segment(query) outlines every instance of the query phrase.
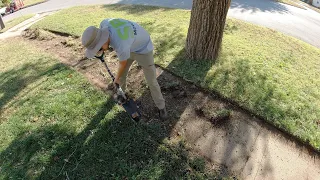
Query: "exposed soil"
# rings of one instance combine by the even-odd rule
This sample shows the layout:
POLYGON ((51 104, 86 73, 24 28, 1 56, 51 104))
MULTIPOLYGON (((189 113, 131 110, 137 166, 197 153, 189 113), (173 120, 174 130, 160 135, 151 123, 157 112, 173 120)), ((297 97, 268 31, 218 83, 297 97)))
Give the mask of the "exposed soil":
MULTIPOLYGON (((71 67, 84 74, 88 78, 90 82, 108 93, 112 93, 108 87, 112 82, 105 68, 98 59, 87 59, 84 55, 84 51, 78 38, 61 36, 42 30, 28 30, 23 33, 24 38, 31 43, 56 57, 63 63, 71 67)), ((170 122, 180 117, 181 112, 183 112, 186 106, 190 104, 191 100, 199 102, 199 104, 194 104, 194 113, 198 114, 201 118, 217 124, 230 118, 232 110, 230 104, 219 101, 211 102, 212 100, 208 94, 203 94, 204 97, 195 98, 197 93, 202 93, 202 90, 193 85, 178 78, 158 67, 157 70, 158 81, 161 87, 162 92, 166 101, 166 106, 169 112, 170 122), (219 113, 223 111, 228 112, 227 114, 219 113)), ((127 93, 132 97, 142 103, 140 108, 143 115, 142 121, 147 122, 155 120, 159 120, 157 112, 145 81, 143 72, 136 62, 134 62, 128 74, 127 83, 127 93)), ((117 64, 117 57, 114 51, 107 51, 105 60, 111 70, 115 75, 117 64)))
MULTIPOLYGON (((232 109, 230 104, 215 100, 210 95, 205 93, 200 89, 193 85, 157 67, 157 74, 159 83, 164 97, 166 101, 166 107, 169 115, 169 119, 165 121, 160 121, 157 110, 154 104, 149 90, 145 81, 143 71, 138 64, 134 62, 128 74, 127 81, 127 88, 126 92, 140 104, 139 108, 142 115, 141 123, 160 123, 166 128, 169 139, 177 138, 181 139, 183 133, 184 127, 177 127, 176 124, 179 121, 187 106, 193 107, 195 111, 189 112, 192 117, 198 116, 199 120, 208 122, 208 126, 218 126, 224 124, 231 116, 232 109), (226 114, 218 114, 225 111, 229 113, 226 114), (202 114, 197 113, 202 112, 202 114)), ((84 55, 84 51, 79 38, 63 35, 59 35, 43 30, 28 30, 22 33, 24 40, 44 51, 51 54, 63 63, 73 68, 84 75, 91 83, 106 93, 112 94, 108 87, 113 83, 102 63, 97 59, 87 59, 84 55)), ((114 75, 118 64, 117 56, 114 51, 107 51, 105 60, 114 75)), ((215 170, 223 171, 222 174, 228 174, 227 169, 222 165, 214 164, 215 170)))

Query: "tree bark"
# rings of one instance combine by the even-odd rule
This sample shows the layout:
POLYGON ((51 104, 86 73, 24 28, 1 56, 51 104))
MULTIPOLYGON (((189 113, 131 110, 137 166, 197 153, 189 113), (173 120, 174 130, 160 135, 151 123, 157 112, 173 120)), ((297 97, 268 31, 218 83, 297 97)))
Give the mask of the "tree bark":
POLYGON ((204 60, 215 60, 218 56, 221 45, 226 18, 231 1, 232 0, 193 0, 193 7, 192 7, 190 23, 188 33, 186 45, 186 52, 187 56, 191 59, 204 60))
POLYGON ((4 29, 5 27, 4 22, 2 18, 2 15, 0 13, 0 30, 4 29))

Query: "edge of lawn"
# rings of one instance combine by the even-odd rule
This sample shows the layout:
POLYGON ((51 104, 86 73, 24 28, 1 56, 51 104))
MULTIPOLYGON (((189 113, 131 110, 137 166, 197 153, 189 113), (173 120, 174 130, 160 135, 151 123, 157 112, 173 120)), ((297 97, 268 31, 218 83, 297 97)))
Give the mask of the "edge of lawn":
MULTIPOLYGON (((205 92, 212 94, 221 99, 232 104, 233 105, 239 108, 248 114, 252 116, 257 117, 264 120, 263 122, 268 125, 282 132, 286 137, 299 143, 311 150, 317 153, 320 153, 320 149, 319 149, 311 144, 309 140, 304 140, 303 138, 293 134, 289 131, 282 127, 280 127, 269 121, 266 118, 250 109, 233 99, 225 96, 221 93, 220 92, 198 82, 195 82, 191 80, 189 80, 183 77, 177 72, 173 71, 172 69, 160 64, 161 65, 157 64, 156 65, 164 70, 168 71, 176 77, 188 82, 200 88, 205 92)), ((75 38, 79 38, 81 36, 74 34, 60 31, 52 30, 44 28, 39 28, 48 31, 61 36, 70 36, 75 38)), ((159 8, 160 7, 154 6, 148 6, 151 7, 159 8)), ((247 23, 251 25, 254 25, 253 24, 246 22, 243 23, 247 23)), ((169 8, 167 9, 171 9, 175 10, 175 8, 169 8)), ((254 26, 260 27, 261 26, 255 25, 254 26)), ((77 6, 80 7, 84 7, 82 6, 77 6)), ((231 18, 229 19, 233 19, 235 18, 231 18)), ((121 5, 123 4, 118 4, 121 5)), ((32 26, 31 29, 33 28, 32 26)))

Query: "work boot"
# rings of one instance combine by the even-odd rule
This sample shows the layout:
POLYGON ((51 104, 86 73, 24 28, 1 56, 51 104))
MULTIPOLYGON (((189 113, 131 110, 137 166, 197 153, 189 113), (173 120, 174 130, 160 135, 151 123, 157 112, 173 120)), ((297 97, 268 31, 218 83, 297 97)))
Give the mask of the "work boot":
POLYGON ((162 109, 159 109, 159 116, 161 120, 166 120, 168 118, 168 114, 167 113, 166 108, 162 109))

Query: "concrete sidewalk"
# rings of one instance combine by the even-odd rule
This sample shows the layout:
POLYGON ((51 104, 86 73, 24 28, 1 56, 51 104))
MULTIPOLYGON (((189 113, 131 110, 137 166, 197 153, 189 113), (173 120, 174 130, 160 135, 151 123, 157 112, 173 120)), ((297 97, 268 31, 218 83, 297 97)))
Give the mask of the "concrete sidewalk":
POLYGON ((45 13, 37 14, 31 18, 9 29, 5 32, 0 34, 0 40, 3 40, 7 38, 18 36, 20 36, 22 32, 28 28, 35 23, 41 20, 47 16, 52 14, 55 12, 47 12, 45 13))
MULTIPOLYGON (((179 132, 195 150, 215 163, 225 165, 231 171, 244 179, 254 179, 259 180, 266 179, 270 180, 277 179, 281 180, 286 179, 290 180, 297 179, 320 180, 320 155, 303 146, 285 134, 261 120, 253 117, 240 110, 234 110, 231 119, 226 123, 221 126, 215 126, 206 120, 201 120, 192 113, 197 105, 204 103, 193 100, 181 116, 180 120, 175 127, 179 132)), ((222 103, 210 97, 205 103, 217 104, 222 103)), ((205 99, 208 97, 202 93, 198 93, 194 99, 205 99)))

